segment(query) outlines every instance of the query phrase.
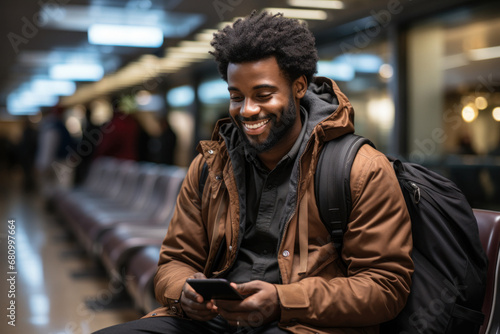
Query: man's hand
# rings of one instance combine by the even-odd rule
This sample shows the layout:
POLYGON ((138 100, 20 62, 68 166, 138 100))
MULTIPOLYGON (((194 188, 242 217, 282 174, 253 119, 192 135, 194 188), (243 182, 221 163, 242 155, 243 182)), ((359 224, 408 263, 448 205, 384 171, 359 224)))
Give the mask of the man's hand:
MULTIPOLYGON (((208 321, 217 316, 217 310, 212 301, 204 301, 203 297, 196 292, 188 283, 185 283, 181 294, 180 303, 184 311, 188 317, 194 320, 204 321, 208 321)), ((206 279, 205 275, 201 273, 196 273, 192 278, 201 279, 206 279)))
POLYGON ((230 325, 235 326, 245 326, 258 327, 278 319, 279 318, 280 310, 277 291, 273 284, 261 281, 251 281, 251 282, 240 284, 231 283, 232 286, 239 291, 241 295, 247 296, 243 301, 223 300, 215 300, 218 313, 227 320, 230 325))

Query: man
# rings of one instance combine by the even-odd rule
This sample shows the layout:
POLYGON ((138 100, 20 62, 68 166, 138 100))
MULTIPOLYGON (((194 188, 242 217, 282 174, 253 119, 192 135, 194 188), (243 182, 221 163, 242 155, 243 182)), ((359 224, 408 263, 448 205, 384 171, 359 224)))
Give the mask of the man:
POLYGON ((191 165, 179 195, 176 210, 162 247, 155 282, 156 296, 163 306, 137 321, 112 327, 105 333, 379 333, 379 324, 396 316, 404 305, 409 292, 413 267, 410 255, 412 244, 409 215, 392 168, 383 154, 366 145, 360 149, 351 171, 352 211, 341 254, 337 252, 319 215, 314 194, 314 175, 320 151, 326 141, 354 130, 352 106, 333 81, 323 78, 313 79, 318 58, 311 32, 299 21, 265 13, 254 13, 215 34, 213 42, 213 54, 230 93, 229 120, 219 122, 212 140, 200 142, 199 153, 191 165), (237 290, 246 297, 243 301, 205 300, 186 283, 187 278, 221 277, 228 279, 237 290), (205 164, 208 170, 205 186, 199 185, 205 164))
MULTIPOLYGON (((42 121, 40 124, 38 134, 38 142, 35 160, 35 168, 37 179, 39 183, 40 191, 44 198, 51 198, 55 189, 59 187, 68 188, 72 185, 73 173, 70 168, 63 167, 68 156, 69 150, 74 147, 74 141, 67 129, 63 121, 63 117, 65 109, 58 104, 44 111, 42 121)), ((48 199, 45 204, 49 209, 51 204, 48 199)))

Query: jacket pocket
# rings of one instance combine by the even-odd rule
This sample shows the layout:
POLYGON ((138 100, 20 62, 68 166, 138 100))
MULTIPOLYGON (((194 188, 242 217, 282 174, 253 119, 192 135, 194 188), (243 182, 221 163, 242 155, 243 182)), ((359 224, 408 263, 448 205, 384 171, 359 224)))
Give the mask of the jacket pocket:
POLYGON ((321 276, 329 279, 335 277, 344 276, 343 272, 339 266, 340 259, 333 243, 330 242, 326 244, 316 248, 314 251, 310 251, 308 256, 309 256, 308 262, 310 265, 307 272, 307 277, 316 276, 321 276))

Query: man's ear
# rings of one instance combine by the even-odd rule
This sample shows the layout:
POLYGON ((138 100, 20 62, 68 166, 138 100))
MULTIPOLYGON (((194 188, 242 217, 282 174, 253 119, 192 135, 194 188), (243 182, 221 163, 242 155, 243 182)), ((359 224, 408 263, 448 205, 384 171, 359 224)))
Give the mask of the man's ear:
POLYGON ((303 98, 307 90, 308 84, 305 75, 302 75, 294 81, 293 86, 294 98, 299 99, 303 98))

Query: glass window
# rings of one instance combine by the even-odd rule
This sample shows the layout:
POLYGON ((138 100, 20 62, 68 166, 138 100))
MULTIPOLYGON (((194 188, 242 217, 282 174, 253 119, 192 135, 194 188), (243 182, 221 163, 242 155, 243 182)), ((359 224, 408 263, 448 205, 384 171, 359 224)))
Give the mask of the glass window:
POLYGON ((195 118, 193 114, 194 94, 193 86, 182 86, 170 89, 166 95, 166 100, 170 108, 170 109, 167 115, 168 124, 170 124, 177 137, 177 143, 175 153, 175 162, 181 166, 188 166, 191 162, 194 154, 193 150, 195 129, 195 118))
POLYGON ((497 14, 499 9, 499 4, 489 4, 481 7, 457 10, 419 22, 411 27, 408 32, 408 58, 409 158, 414 161, 438 168, 446 173, 464 192, 473 206, 490 207, 496 202, 500 204, 499 163, 492 155, 500 145, 500 122, 495 114, 500 110, 500 76, 500 18, 497 14))
POLYGON ((389 48, 385 36, 380 35, 375 39, 371 40, 362 47, 355 47, 356 35, 344 41, 337 41, 331 45, 319 47, 320 60, 318 64, 318 76, 324 76, 335 80, 339 87, 347 96, 355 110, 355 129, 357 133, 371 139, 380 150, 386 151, 389 145, 390 135, 394 125, 394 116, 395 112, 394 103, 389 92, 388 84, 393 75, 392 67, 389 63, 389 48))
POLYGON ((219 78, 211 78, 201 83, 198 89, 198 94, 201 106, 200 121, 200 139, 210 139, 213 131, 214 126, 220 118, 228 117, 229 97, 229 93, 227 89, 227 83, 223 80, 219 78))

